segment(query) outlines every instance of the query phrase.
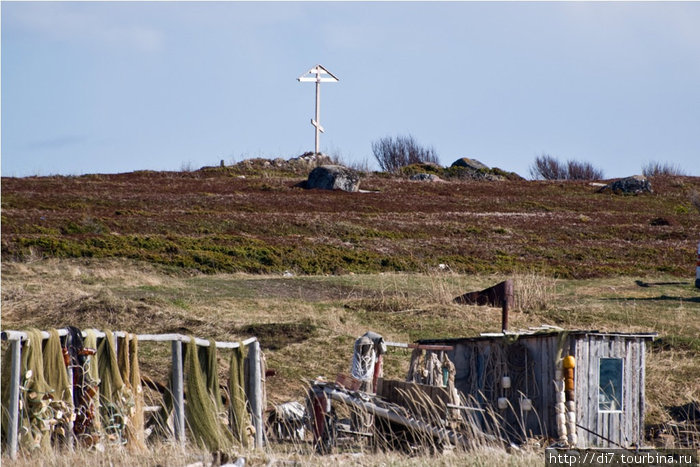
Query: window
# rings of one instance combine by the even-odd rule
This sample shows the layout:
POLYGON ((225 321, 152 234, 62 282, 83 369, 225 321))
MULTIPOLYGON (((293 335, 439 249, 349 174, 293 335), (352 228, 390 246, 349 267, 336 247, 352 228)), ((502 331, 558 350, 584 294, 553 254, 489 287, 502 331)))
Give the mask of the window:
POLYGON ((622 386, 623 364, 622 359, 618 358, 601 358, 599 361, 599 388, 598 397, 599 411, 622 411, 622 386))

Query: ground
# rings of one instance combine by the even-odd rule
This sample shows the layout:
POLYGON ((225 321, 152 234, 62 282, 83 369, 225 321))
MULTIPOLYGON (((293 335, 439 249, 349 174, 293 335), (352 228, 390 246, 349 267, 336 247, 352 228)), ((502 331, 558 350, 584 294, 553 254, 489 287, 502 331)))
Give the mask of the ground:
MULTIPOLYGON (((223 167, 183 173, 140 172, 127 174, 2 179, 2 329, 78 326, 142 333, 175 332, 228 341, 258 335, 274 375, 267 379, 270 404, 300 398, 309 379, 348 371, 354 338, 371 329, 391 341, 410 342, 420 338, 459 337, 500 330, 500 309, 452 304, 453 297, 514 277, 518 303, 509 323, 513 330, 546 324, 575 329, 658 332, 659 338, 648 348, 647 422, 650 427, 673 422, 675 408, 700 399, 700 292, 693 286, 700 217, 689 200, 700 187, 700 177, 653 178, 654 195, 624 196, 596 193, 596 187, 584 182, 475 181, 455 180, 444 183, 422 183, 380 174, 364 175, 360 186, 370 193, 311 191, 296 186, 304 179, 297 173, 223 167)), ((140 347, 143 373, 164 381, 168 373, 169 347, 146 342, 140 347)), ((407 368, 409 353, 392 349, 385 362, 388 377, 403 377, 407 368)), ((226 355, 220 355, 222 377, 227 365, 226 355)))

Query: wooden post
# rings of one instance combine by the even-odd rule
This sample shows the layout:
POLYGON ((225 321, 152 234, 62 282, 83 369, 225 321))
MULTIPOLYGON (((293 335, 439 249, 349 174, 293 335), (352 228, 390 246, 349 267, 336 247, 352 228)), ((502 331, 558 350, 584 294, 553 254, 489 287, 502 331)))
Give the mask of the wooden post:
POLYGON ((17 455, 18 445, 19 411, 20 387, 21 346, 21 339, 15 339, 10 342, 11 362, 10 391, 9 399, 8 418, 7 448, 11 459, 15 459, 17 455))
POLYGON ((184 380, 183 376, 182 343, 180 340, 172 340, 172 364, 173 378, 172 382, 173 400, 174 422, 174 431, 175 439, 184 445, 185 440, 185 422, 184 399, 184 380))
MULTIPOLYGON (((74 373, 72 361, 69 360, 69 364, 67 368, 67 372, 69 384, 69 388, 70 400, 73 405, 73 411, 75 412, 77 404, 75 403, 74 396, 74 373)), ((71 450, 74 448, 74 421, 72 416, 68 424, 68 432, 66 435, 68 446, 71 450)))
POLYGON ((264 428, 262 416, 263 409, 262 404, 262 385, 260 346, 259 342, 255 340, 249 347, 248 357, 249 365, 249 383, 250 391, 249 398, 251 407, 253 424, 255 431, 255 448, 263 448, 263 432, 264 428))
POLYGON ((502 300, 502 332, 505 333, 508 329, 508 320, 510 308, 514 299, 513 287, 513 283, 512 279, 509 279, 504 282, 504 290, 502 300))

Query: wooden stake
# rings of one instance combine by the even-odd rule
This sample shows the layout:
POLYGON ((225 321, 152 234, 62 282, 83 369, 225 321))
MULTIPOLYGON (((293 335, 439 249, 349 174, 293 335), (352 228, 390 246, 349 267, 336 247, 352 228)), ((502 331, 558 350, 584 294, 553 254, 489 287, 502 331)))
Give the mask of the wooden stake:
POLYGON ((178 340, 172 340, 172 365, 173 377, 172 386, 173 390, 174 428, 175 439, 183 445, 185 441, 185 422, 184 399, 184 384, 183 371, 182 348, 182 342, 178 340))
POLYGON ((256 341, 249 346, 248 358, 249 362, 249 377, 250 393, 249 398, 251 407, 253 423, 255 430, 255 448, 263 448, 263 432, 264 428, 262 416, 263 409, 262 404, 262 389, 261 385, 262 381, 261 366, 260 344, 256 341))
POLYGON ((21 341, 18 339, 10 341, 11 360, 10 390, 8 414, 9 423, 7 445, 11 460, 17 457, 18 443, 19 413, 20 383, 21 347, 21 341))

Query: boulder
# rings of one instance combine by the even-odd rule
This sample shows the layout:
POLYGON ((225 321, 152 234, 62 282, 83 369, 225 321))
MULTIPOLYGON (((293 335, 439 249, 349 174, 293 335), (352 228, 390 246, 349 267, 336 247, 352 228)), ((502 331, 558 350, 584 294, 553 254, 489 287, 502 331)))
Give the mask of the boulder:
POLYGON ((647 178, 641 175, 635 175, 633 176, 624 178, 610 183, 600 188, 597 192, 602 192, 611 191, 616 194, 632 194, 653 193, 651 184, 647 178))
POLYGON ((306 189, 322 189, 331 190, 338 189, 350 192, 357 192, 359 189, 359 174, 355 171, 346 167, 338 165, 323 165, 313 169, 310 173, 306 185, 306 189))
POLYGON ((488 170, 489 167, 477 160, 468 158, 464 157, 466 158, 461 158, 455 161, 450 167, 465 167, 469 169, 477 171, 480 170, 488 170))
POLYGON ((443 180, 435 174, 422 173, 416 173, 408 178, 413 181, 417 181, 438 182, 443 180))

